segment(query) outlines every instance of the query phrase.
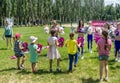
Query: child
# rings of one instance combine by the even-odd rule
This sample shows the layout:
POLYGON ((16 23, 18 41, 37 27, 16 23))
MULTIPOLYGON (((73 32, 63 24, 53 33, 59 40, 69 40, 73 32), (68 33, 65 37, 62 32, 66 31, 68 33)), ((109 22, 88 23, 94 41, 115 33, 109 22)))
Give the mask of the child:
POLYGON ((111 44, 112 46, 112 42, 109 38, 108 40, 108 32, 106 31, 102 31, 102 38, 97 42, 98 48, 97 46, 99 55, 100 67, 100 81, 104 80, 102 79, 103 73, 103 67, 105 67, 105 79, 107 82, 108 78, 108 59, 110 54, 111 44))
POLYGON ((58 42, 56 35, 56 30, 55 29, 51 29, 50 33, 51 35, 48 39, 48 43, 49 47, 47 55, 50 60, 49 65, 50 63, 50 72, 52 72, 52 62, 54 58, 57 58, 57 66, 56 71, 59 72, 61 71, 59 67, 60 61, 60 56, 59 52, 57 48, 58 42))
POLYGON ((3 38, 5 35, 7 48, 8 50, 8 45, 10 42, 11 48, 12 46, 12 33, 13 33, 11 24, 10 24, 9 20, 6 20, 5 23, 5 31, 3 35, 3 38))
POLYGON ((35 43, 37 39, 36 37, 32 36, 30 36, 30 42, 31 42, 28 47, 30 52, 30 59, 32 70, 33 73, 36 73, 37 72, 36 67, 36 65, 38 57, 37 51, 40 51, 40 49, 38 49, 38 47, 35 43))
MULTIPOLYGON (((84 52, 84 25, 83 21, 79 21, 79 25, 78 25, 76 33, 78 33, 78 39, 77 39, 80 44, 81 50, 81 59, 84 59, 84 54, 83 56, 84 52)), ((79 53, 80 52, 80 48, 78 48, 79 53)), ((79 55, 79 54, 78 53, 78 55, 79 55)))
POLYGON ((120 50, 120 23, 117 24, 117 29, 115 31, 115 61, 117 61, 117 55, 120 50))
POLYGON ((102 31, 101 27, 96 27, 95 29, 94 38, 96 45, 99 40, 100 38, 101 40, 102 35, 101 37, 102 31))
POLYGON ((17 66, 19 70, 24 68, 25 56, 23 50, 22 52, 23 47, 22 46, 22 42, 20 40, 20 34, 18 33, 16 34, 15 34, 14 47, 15 56, 17 57, 17 66), (22 56, 22 62, 20 66, 20 59, 22 56))
POLYGON ((87 36, 88 48, 89 52, 92 53, 92 47, 93 35, 94 29, 93 29, 91 21, 89 22, 89 26, 87 30, 87 36))
POLYGON ((66 40, 65 45, 66 45, 68 49, 69 61, 69 72, 73 73, 72 72, 72 65, 74 57, 75 57, 74 66, 75 67, 76 67, 78 60, 77 47, 78 46, 79 47, 76 40, 74 38, 74 33, 70 33, 69 37, 71 38, 68 40, 66 40))

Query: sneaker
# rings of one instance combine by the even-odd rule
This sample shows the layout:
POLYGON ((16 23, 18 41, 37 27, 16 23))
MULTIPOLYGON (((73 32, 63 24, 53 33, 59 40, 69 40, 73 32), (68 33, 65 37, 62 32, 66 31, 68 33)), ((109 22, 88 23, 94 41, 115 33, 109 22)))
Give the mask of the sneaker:
POLYGON ((72 73, 72 70, 68 70, 69 73, 72 73))
POLYGON ((81 59, 84 59, 84 56, 82 56, 81 59))
POLYGON ((52 70, 52 69, 49 70, 51 74, 52 70))
POLYGON ((105 81, 108 81, 108 77, 105 77, 105 81))
POLYGON ((92 50, 89 52, 92 53, 92 50))
POLYGON ((76 63, 75 65, 74 63, 74 67, 77 67, 76 63))
POLYGON ((22 63, 20 66, 21 69, 24 69, 24 65, 22 63))
POLYGON ((101 78, 100 81, 101 82, 104 80, 101 78))
POLYGON ((120 59, 117 61, 120 62, 120 59))
POLYGON ((117 60, 119 59, 115 58, 115 62, 119 61, 117 60))
POLYGON ((56 72, 61 72, 60 68, 58 68, 57 67, 56 72))

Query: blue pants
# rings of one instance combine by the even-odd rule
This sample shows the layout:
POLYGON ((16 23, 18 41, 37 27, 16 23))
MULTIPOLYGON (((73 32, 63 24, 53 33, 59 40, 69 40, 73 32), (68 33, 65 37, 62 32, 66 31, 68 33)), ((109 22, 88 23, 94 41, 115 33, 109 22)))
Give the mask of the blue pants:
POLYGON ((88 50, 92 50, 92 46, 93 36, 92 34, 88 34, 87 37, 88 46, 88 50))
POLYGON ((116 40, 115 41, 114 43, 115 47, 115 57, 117 57, 117 53, 119 52, 120 48, 120 41, 116 40))
POLYGON ((74 64, 77 64, 78 62, 78 54, 76 53, 74 54, 68 54, 69 58, 69 69, 71 72, 72 68, 73 60, 74 60, 74 64), (75 61, 74 58, 74 56, 75 57, 75 61))

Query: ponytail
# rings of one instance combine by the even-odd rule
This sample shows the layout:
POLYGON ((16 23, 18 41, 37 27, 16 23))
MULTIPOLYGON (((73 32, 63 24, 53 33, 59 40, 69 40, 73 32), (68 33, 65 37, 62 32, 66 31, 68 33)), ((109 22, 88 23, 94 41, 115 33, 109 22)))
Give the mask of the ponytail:
POLYGON ((104 49, 107 50, 108 46, 108 32, 106 31, 102 31, 102 35, 104 36, 105 40, 105 44, 104 49))
POLYGON ((108 37, 105 37, 105 44, 104 49, 107 50, 108 46, 107 48, 108 41, 107 43, 108 37))

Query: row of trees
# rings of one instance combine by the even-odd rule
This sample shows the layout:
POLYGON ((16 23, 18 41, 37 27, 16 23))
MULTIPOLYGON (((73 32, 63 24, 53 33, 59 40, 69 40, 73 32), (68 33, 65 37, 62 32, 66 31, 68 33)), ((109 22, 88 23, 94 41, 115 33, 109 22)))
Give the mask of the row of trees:
POLYGON ((104 0, 0 0, 0 25, 2 25, 6 17, 14 17, 14 19, 15 23, 19 25, 22 24, 27 24, 29 22, 33 22, 33 23, 37 21, 39 23, 45 21, 43 22, 48 22, 53 19, 56 19, 62 22, 75 22, 81 19, 85 21, 90 20, 118 20, 120 17, 120 4, 116 4, 116 6, 113 6, 113 4, 106 6, 104 4, 104 0))

